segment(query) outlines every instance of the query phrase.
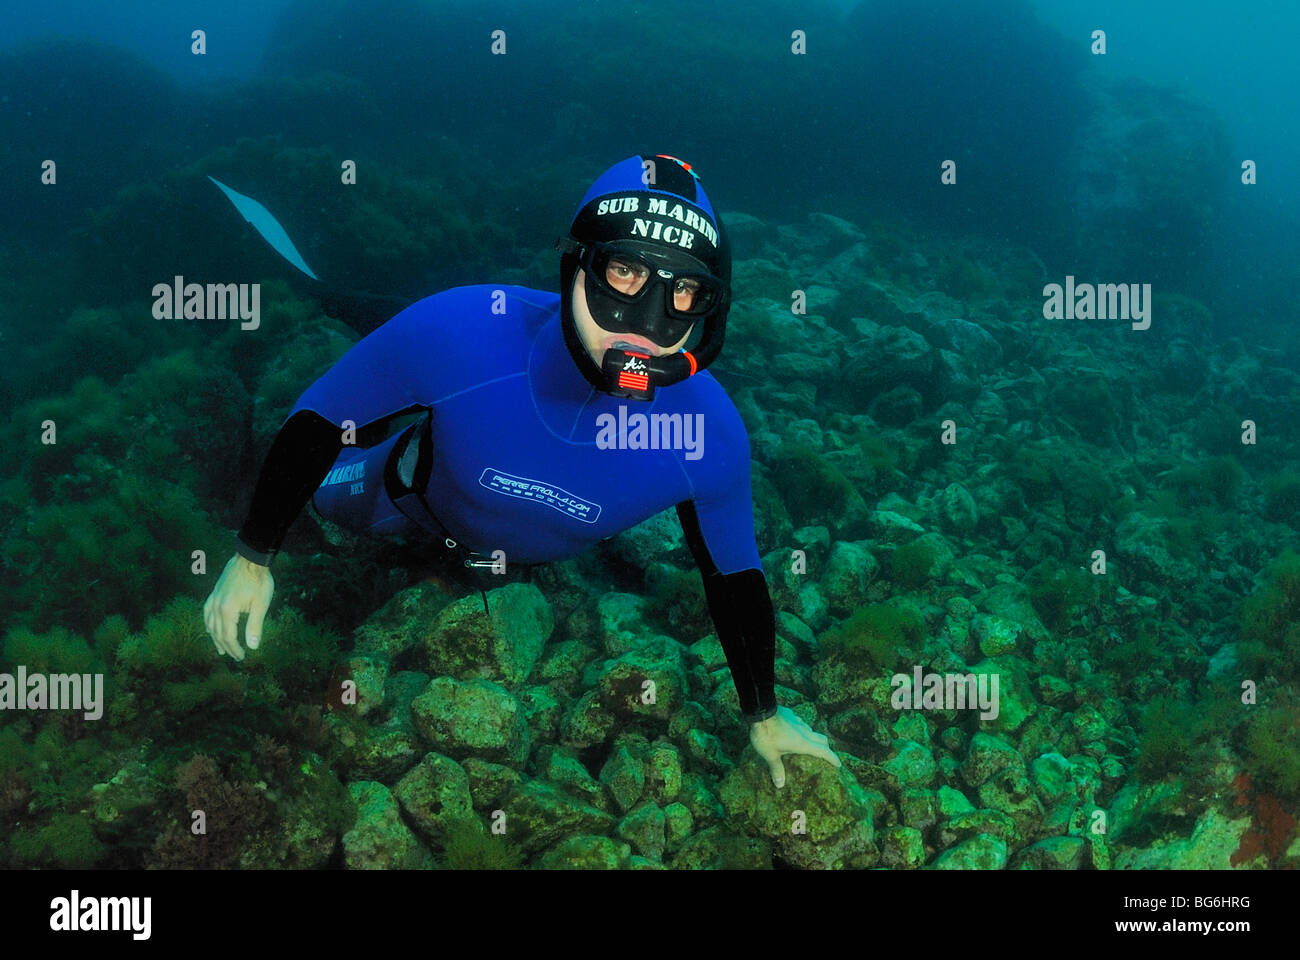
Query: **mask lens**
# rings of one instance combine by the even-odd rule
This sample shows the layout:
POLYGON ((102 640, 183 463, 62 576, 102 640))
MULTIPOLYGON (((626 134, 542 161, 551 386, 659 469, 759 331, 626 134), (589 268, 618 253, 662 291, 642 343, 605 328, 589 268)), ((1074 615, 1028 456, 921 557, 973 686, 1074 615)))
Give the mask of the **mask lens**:
POLYGON ((682 318, 697 318, 710 312, 720 301, 722 290, 722 282, 696 266, 682 265, 681 271, 672 269, 673 264, 652 262, 634 252, 598 242, 587 247, 584 265, 588 273, 607 291, 629 302, 640 298, 659 278, 667 289, 667 314, 682 318))
POLYGON ((671 311, 683 316, 696 317, 707 313, 717 304, 721 291, 721 284, 712 277, 704 276, 681 276, 674 279, 672 288, 671 311))
POLYGON ((641 293, 650 274, 650 267, 643 262, 631 257, 615 254, 607 257, 603 273, 606 285, 618 292, 628 296, 637 296, 641 293))

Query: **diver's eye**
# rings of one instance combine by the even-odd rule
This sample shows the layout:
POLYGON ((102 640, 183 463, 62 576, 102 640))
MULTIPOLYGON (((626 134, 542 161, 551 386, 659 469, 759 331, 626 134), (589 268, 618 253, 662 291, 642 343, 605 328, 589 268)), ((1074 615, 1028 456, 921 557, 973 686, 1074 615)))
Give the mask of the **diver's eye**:
POLYGON ((649 270, 643 265, 637 264, 611 258, 607 266, 605 275, 608 283, 616 289, 629 294, 634 293, 641 288, 648 276, 649 270))
POLYGON ((676 310, 690 310, 694 305, 700 290, 700 282, 687 278, 676 279, 673 288, 673 297, 676 310))

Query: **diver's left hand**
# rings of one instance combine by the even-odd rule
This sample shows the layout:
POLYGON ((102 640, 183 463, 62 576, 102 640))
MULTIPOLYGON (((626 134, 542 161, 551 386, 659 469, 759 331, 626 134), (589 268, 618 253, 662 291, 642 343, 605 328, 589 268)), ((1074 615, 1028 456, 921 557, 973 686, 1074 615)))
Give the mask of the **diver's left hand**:
POLYGON ((781 758, 783 754, 803 754, 822 758, 837 768, 841 767, 841 762, 830 747, 827 736, 815 732, 801 719, 786 707, 778 707, 777 713, 768 719, 752 724, 750 730, 751 743, 762 758, 767 761, 775 787, 780 790, 785 784, 785 770, 781 758))

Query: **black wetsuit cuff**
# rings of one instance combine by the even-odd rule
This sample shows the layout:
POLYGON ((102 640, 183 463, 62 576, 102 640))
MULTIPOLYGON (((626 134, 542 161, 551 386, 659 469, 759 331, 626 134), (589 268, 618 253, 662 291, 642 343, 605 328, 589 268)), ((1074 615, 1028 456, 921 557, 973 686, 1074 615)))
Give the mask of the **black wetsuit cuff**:
POLYGON ((251 562, 265 566, 269 566, 277 551, 273 550, 266 552, 258 551, 249 546, 241 539, 236 537, 235 549, 238 554, 251 562))
POLYGON ((748 714, 744 714, 743 718, 746 723, 751 724, 761 722, 776 715, 778 707, 774 706, 769 708, 759 710, 748 714))

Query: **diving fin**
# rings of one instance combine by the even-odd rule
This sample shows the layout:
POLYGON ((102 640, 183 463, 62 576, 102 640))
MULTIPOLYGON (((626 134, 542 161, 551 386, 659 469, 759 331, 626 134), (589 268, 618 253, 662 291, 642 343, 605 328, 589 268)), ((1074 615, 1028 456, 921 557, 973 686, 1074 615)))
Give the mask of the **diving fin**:
POLYGON ((266 208, 257 200, 239 193, 209 175, 210 180, 221 189, 237 210, 283 258, 313 280, 320 280, 306 263, 295 247, 284 228, 266 208))

